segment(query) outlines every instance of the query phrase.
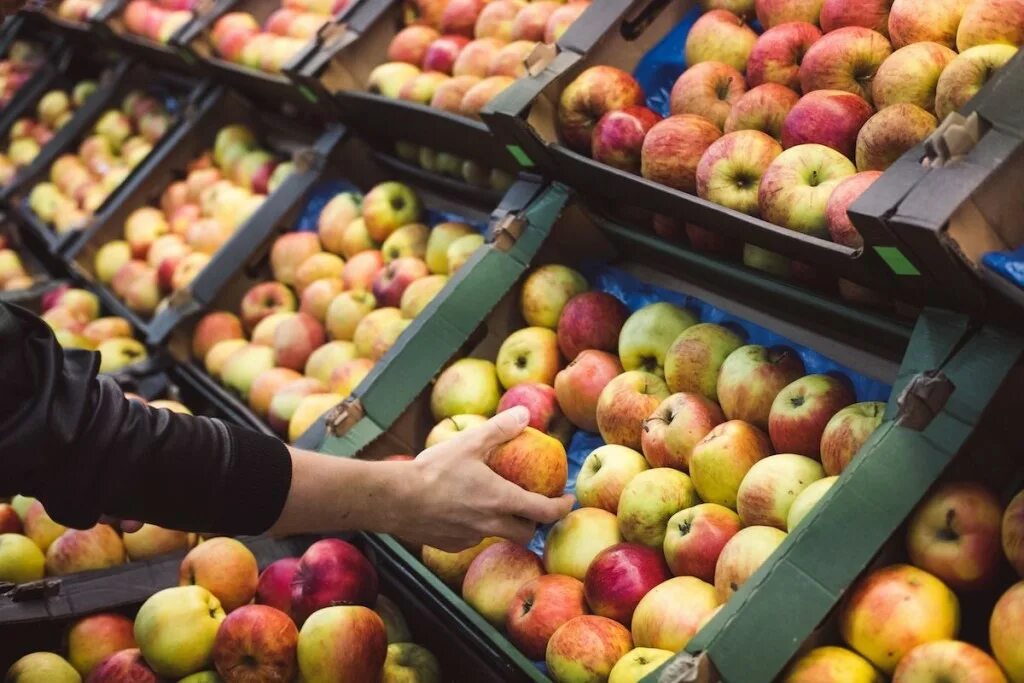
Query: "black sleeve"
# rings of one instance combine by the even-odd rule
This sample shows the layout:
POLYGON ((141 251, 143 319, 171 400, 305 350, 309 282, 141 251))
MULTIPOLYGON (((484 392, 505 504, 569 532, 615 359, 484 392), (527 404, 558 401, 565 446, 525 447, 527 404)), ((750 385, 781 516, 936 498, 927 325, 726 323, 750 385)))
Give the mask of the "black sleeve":
POLYGON ((55 521, 80 529, 94 525, 101 514, 148 522, 175 529, 233 534, 263 533, 275 522, 283 507, 291 482, 291 457, 281 441, 209 418, 181 415, 125 399, 120 388, 109 378, 97 376, 99 357, 95 352, 61 349, 46 323, 22 308, 0 303, 0 497, 21 493, 39 498, 55 521))

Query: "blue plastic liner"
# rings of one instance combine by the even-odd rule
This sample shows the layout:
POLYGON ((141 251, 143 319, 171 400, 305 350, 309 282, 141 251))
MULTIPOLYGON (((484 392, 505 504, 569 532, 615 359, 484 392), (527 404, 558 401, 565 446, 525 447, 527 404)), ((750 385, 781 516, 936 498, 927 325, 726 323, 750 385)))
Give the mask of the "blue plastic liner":
POLYGON ((990 252, 983 257, 983 265, 987 268, 1019 288, 1024 289, 1024 245, 1015 250, 1007 252, 990 252))
MULTIPOLYGON (((350 192, 362 196, 362 190, 347 180, 328 180, 318 184, 310 191, 306 205, 296 223, 295 231, 316 231, 318 218, 325 205, 335 196, 342 193, 350 192)), ((430 227, 445 222, 461 222, 469 224, 480 233, 485 233, 487 226, 451 212, 440 211, 426 206, 424 221, 430 227)))

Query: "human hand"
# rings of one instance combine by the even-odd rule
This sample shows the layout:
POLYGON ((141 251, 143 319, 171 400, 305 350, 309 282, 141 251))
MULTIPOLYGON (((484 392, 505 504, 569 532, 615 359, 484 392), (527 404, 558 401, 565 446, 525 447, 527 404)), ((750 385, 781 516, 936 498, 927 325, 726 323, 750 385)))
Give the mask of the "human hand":
POLYGON ((573 497, 548 498, 525 490, 496 474, 486 463, 495 448, 519 435, 529 422, 529 412, 524 408, 515 408, 501 413, 484 424, 469 430, 452 439, 424 451, 414 460, 401 466, 414 468, 414 473, 407 477, 401 512, 396 520, 396 535, 450 552, 455 552, 477 545, 484 537, 497 536, 525 545, 532 537, 538 523, 552 523, 562 518, 572 509, 573 497))

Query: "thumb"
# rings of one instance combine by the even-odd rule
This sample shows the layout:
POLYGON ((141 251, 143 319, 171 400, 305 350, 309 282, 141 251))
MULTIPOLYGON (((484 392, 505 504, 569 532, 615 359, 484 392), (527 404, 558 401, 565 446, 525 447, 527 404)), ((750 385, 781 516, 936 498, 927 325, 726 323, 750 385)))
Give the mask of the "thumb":
POLYGON ((530 416, 529 411, 524 407, 518 406, 500 413, 483 424, 465 432, 463 446, 473 452, 479 459, 484 460, 497 447, 513 439, 523 431, 529 422, 530 416))

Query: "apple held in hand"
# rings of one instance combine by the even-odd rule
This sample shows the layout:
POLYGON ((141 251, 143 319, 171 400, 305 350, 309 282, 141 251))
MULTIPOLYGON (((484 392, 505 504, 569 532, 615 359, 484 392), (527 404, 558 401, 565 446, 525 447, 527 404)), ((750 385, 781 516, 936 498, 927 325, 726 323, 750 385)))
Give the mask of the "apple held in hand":
POLYGON ((1000 530, 1002 510, 994 494, 979 484, 968 482, 957 482, 942 486, 929 495, 910 519, 907 535, 908 554, 913 565, 932 573, 952 588, 959 590, 970 590, 985 587, 995 578, 1000 560, 1000 530))
POLYGON ((847 649, 833 646, 817 647, 797 658, 787 670, 782 679, 782 683, 884 683, 883 677, 879 673, 866 659, 847 649))
POLYGON ((808 235, 823 237, 827 235, 827 205, 832 192, 840 181, 856 173, 856 168, 848 158, 836 150, 822 144, 800 144, 783 152, 766 171, 762 178, 759 193, 759 201, 762 217, 771 222, 808 235))
POLYGON ((489 417, 494 415, 500 398, 500 388, 495 365, 489 361, 479 359, 465 358, 457 361, 444 370, 436 381, 431 394, 431 408, 434 418, 439 421, 444 418, 462 414, 475 414, 489 417))
POLYGON ((755 463, 744 477, 737 494, 737 511, 745 526, 771 526, 786 531, 789 512, 798 495, 812 483, 824 477, 824 471, 818 462, 808 457, 786 453, 769 456, 755 463))
POLYGON ((694 506, 700 502, 690 479, 686 474, 670 468, 654 468, 635 475, 626 485, 622 492, 617 509, 617 515, 621 532, 625 540, 661 550, 668 520, 679 511, 694 506))
POLYGON ((675 393, 685 392, 698 394, 717 402, 717 383, 720 370, 726 358, 734 351, 742 345, 742 339, 733 331, 723 326, 711 323, 701 323, 688 328, 681 333, 667 350, 665 364, 665 375, 669 389, 675 393))
POLYGON ((144 602, 135 619, 134 636, 145 659, 157 674, 168 677, 180 678, 204 669, 209 665, 218 629, 225 617, 225 613, 216 597, 204 588, 195 585, 170 588, 156 593, 144 602))
POLYGON ((488 464, 493 470, 504 478, 529 491, 550 497, 560 496, 565 489, 568 473, 568 461, 564 447, 558 440, 528 426, 520 435, 498 447, 489 457, 488 464))
POLYGON ((772 137, 759 131, 743 130, 726 134, 713 143, 705 152, 697 168, 697 194, 702 198, 742 213, 755 216, 759 214, 758 192, 761 178, 765 171, 782 151, 782 146, 772 137))
POLYGON ((848 600, 840 608, 839 625, 841 636, 851 647, 869 660, 883 672, 891 674, 899 661, 916 646, 926 642, 955 638, 959 628, 960 609, 956 595, 941 581, 927 572, 909 565, 896 564, 874 571, 859 580, 854 586, 848 600))
POLYGON ((690 476, 702 501, 716 503, 732 509, 736 508, 738 491, 744 477, 755 463, 771 454, 771 444, 766 435, 749 423, 733 419, 717 426, 694 447, 690 460, 690 476))
POLYGON ((617 349, 620 332, 630 312, 620 300, 609 294, 602 292, 593 291, 579 294, 568 301, 562 310, 557 327, 557 344, 566 360, 573 361, 583 350, 592 349, 613 352, 617 349))
POLYGON ((716 124, 704 117, 692 114, 679 114, 668 117, 654 125, 645 137, 641 152, 641 175, 647 179, 692 194, 696 194, 696 174, 699 163, 709 146, 721 136, 721 131, 716 124))
POLYGON ((364 606, 338 605, 323 608, 310 616, 303 625, 299 634, 297 650, 297 660, 302 679, 308 683, 340 683, 344 681, 371 681, 379 679, 386 660, 387 650, 386 630, 382 620, 375 612, 364 606))
POLYGON ((562 91, 559 100, 557 118, 557 126, 560 137, 568 147, 581 153, 586 153, 591 150, 593 130, 599 120, 609 111, 621 110, 627 107, 644 105, 644 92, 632 75, 614 67, 601 65, 588 68, 562 91))
POLYGON ((597 421, 600 434, 607 443, 621 445, 637 450, 641 447, 641 437, 644 421, 656 410, 658 406, 670 393, 662 379, 653 374, 640 371, 630 371, 622 374, 609 382, 602 391, 597 406, 597 421))
POLYGON ((585 350, 555 377, 554 387, 560 408, 570 422, 579 428, 592 433, 598 432, 597 409, 601 393, 608 383, 622 373, 623 369, 618 359, 611 353, 595 350, 585 350))
POLYGON ((682 115, 687 114, 700 116, 708 120, 719 130, 723 127, 732 107, 747 90, 747 83, 742 73, 732 66, 721 62, 707 61, 690 66, 675 82, 670 94, 670 110, 673 115, 682 115))
POLYGON ((1017 52, 1017 47, 1006 45, 985 45, 965 50, 945 68, 937 84, 935 109, 938 118, 942 120, 968 103, 981 89, 1017 52))
POLYGON ((720 603, 714 586, 702 580, 689 576, 683 576, 670 579, 652 589, 638 604, 632 619, 632 637, 636 646, 655 648, 675 653, 683 650, 698 631, 706 618, 717 609, 720 603))
POLYGON ((504 388, 509 389, 524 383, 553 384, 556 376, 560 369, 560 361, 557 335, 552 330, 541 327, 528 327, 514 332, 506 338, 499 349, 496 360, 498 378, 504 388))
POLYGON ((723 603, 727 602, 744 583, 753 576, 770 557, 786 538, 786 533, 773 527, 761 526, 751 526, 740 530, 727 542, 720 555, 715 574, 715 586, 719 600, 723 603))
POLYGON ((641 169, 641 152, 644 139, 649 130, 662 119, 660 115, 643 106, 632 105, 623 109, 606 112, 598 121, 592 135, 591 157, 596 161, 630 173, 639 174, 641 169))
POLYGON ((749 56, 758 36, 742 19, 732 12, 722 9, 713 9, 703 14, 692 26, 687 37, 684 49, 685 63, 690 66, 705 62, 721 62, 741 71, 746 69, 749 56))
POLYGON ((602 509, 591 507, 582 507, 571 512, 550 529, 545 543, 543 562, 547 573, 569 576, 583 581, 590 566, 596 556, 602 551, 623 541, 618 526, 618 520, 614 514, 602 509))
POLYGON ((511 641, 531 659, 536 660, 543 659, 551 636, 564 624, 576 617, 587 614, 587 605, 584 595, 584 584, 576 578, 558 575, 544 575, 533 579, 521 586, 512 601, 506 618, 506 630, 511 641))
POLYGON ((557 681, 606 681, 617 662, 627 655, 633 646, 629 630, 620 623, 604 617, 592 615, 584 615, 571 620, 558 629, 549 641, 545 658, 545 663, 552 678, 557 681))
POLYGON ((758 38, 753 47, 747 63, 747 78, 750 86, 754 87, 769 83, 781 85, 793 91, 799 91, 801 86, 799 76, 800 66, 806 53, 822 36, 821 30, 812 23, 802 22, 788 22, 768 29, 758 38))
POLYGON ((505 627, 508 613, 517 593, 522 586, 544 573, 541 559, 525 548, 509 541, 503 540, 487 547, 472 561, 466 573, 462 586, 462 598, 498 629, 505 627))
POLYGON ((695 577, 709 583, 713 581, 718 559, 725 545, 743 527, 738 515, 726 507, 711 503, 703 503, 679 511, 668 520, 663 545, 664 556, 673 575, 695 577))
POLYGON ((587 603, 595 614, 615 620, 622 624, 629 624, 639 601, 656 586, 669 579, 670 575, 660 552, 643 545, 631 543, 622 543, 606 549, 596 556, 588 569, 584 582, 587 603))

